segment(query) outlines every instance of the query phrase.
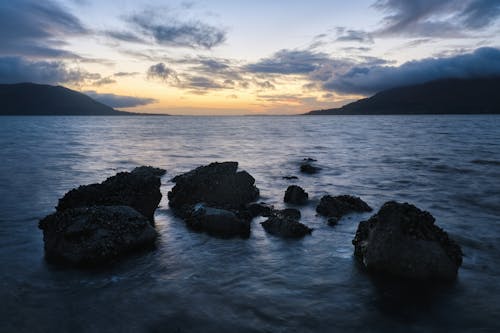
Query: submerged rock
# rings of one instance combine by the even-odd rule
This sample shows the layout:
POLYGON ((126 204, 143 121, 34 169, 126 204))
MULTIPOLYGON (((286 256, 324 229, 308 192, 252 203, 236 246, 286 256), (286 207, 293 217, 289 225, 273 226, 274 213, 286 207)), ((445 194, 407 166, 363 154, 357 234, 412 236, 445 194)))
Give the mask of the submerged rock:
POLYGON ((287 189, 285 193, 284 200, 284 202, 298 205, 302 205, 306 203, 307 203, 308 198, 308 194, 304 189, 299 186, 295 185, 290 185, 287 189))
POLYGON ((210 207, 208 207, 202 204, 197 204, 188 218, 186 218, 186 224, 191 228, 198 231, 203 231, 216 236, 227 237, 240 236, 246 239, 250 234, 250 221, 245 219, 239 218, 234 212, 227 210, 210 207))
POLYGON ((273 235, 282 237, 287 238, 299 238, 312 233, 311 232, 314 230, 299 222, 293 218, 277 214, 272 216, 267 220, 261 223, 261 224, 265 231, 273 235))
POLYGON ((147 166, 143 166, 134 169, 132 172, 121 172, 99 184, 83 185, 66 193, 59 201, 56 211, 61 211, 72 208, 93 206, 97 205, 112 206, 120 205, 132 207, 145 216, 152 222, 154 218, 154 213, 162 197, 160 190, 161 183, 160 178, 166 171, 162 169, 147 166))
POLYGON ((355 237, 352 242, 355 247, 354 255, 359 262, 370 271, 379 272, 406 278, 422 279, 452 280, 456 278, 458 269, 462 262, 462 250, 453 240, 449 238, 446 232, 434 224, 435 220, 431 214, 407 203, 399 203, 392 201, 384 204, 377 214, 373 215, 369 220, 360 222, 355 237))
POLYGON ((295 180, 299 178, 296 176, 283 176, 282 179, 289 180, 295 180))
POLYGON ((208 206, 217 208, 232 209, 242 209, 245 205, 254 201, 259 197, 259 189, 254 185, 255 179, 245 171, 241 171, 237 172, 238 162, 227 162, 217 163, 199 167, 187 173, 177 176, 171 180, 176 184, 168 194, 169 202, 169 206, 176 210, 177 214, 183 216, 187 212, 191 211, 193 206, 198 203, 204 203, 208 206))
POLYGON ((320 202, 316 208, 317 213, 326 217, 335 218, 339 219, 343 216, 350 213, 357 212, 368 212, 373 211, 371 207, 358 197, 347 195, 334 196, 326 195, 321 198, 320 202))
POLYGON ((145 248, 153 245, 158 234, 147 218, 131 207, 123 206, 94 206, 83 208, 72 208, 57 212, 46 217, 39 222, 39 228, 43 230, 44 245, 46 258, 50 261, 55 261, 75 265, 91 265, 102 264, 131 251, 145 248))
POLYGON ((307 163, 302 163, 300 167, 300 171, 303 173, 309 174, 313 174, 317 173, 322 169, 318 167, 313 165, 309 162, 305 162, 307 163))

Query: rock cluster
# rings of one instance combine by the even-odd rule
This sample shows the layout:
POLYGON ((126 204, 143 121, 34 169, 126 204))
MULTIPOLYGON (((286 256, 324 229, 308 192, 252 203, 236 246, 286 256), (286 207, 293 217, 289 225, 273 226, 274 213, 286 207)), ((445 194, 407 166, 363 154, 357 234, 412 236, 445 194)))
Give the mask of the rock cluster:
POLYGON ((435 220, 431 214, 407 203, 399 203, 391 201, 384 204, 377 214, 373 215, 369 220, 360 222, 355 237, 352 242, 355 248, 355 258, 370 271, 389 274, 406 278, 419 279, 453 280, 457 276, 457 271, 462 262, 462 252, 460 248, 454 241, 450 239, 446 232, 434 224, 435 220))
POLYGON ((61 262, 74 265, 92 265, 104 263, 131 251, 148 247, 153 245, 157 236, 154 226, 153 216, 162 196, 160 190, 160 176, 165 174, 165 170, 144 166, 136 168, 131 172, 121 172, 99 184, 81 186, 68 192, 60 199, 55 213, 48 216, 40 221, 39 226, 43 231, 45 254, 48 260, 61 262))

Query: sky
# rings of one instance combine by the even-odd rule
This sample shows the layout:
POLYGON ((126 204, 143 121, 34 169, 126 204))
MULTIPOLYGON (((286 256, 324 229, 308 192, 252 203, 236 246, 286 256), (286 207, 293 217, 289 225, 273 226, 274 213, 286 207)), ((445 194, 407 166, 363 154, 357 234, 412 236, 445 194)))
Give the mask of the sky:
POLYGON ((0 83, 33 82, 43 84, 62 85, 79 91, 117 109, 136 112, 194 115, 273 114, 291 114, 336 107, 393 87, 452 77, 464 78, 500 75, 500 0, 373 0, 245 1, 199 0, 195 1, 123 0, 119 1, 93 0, 0 0, 0 83))

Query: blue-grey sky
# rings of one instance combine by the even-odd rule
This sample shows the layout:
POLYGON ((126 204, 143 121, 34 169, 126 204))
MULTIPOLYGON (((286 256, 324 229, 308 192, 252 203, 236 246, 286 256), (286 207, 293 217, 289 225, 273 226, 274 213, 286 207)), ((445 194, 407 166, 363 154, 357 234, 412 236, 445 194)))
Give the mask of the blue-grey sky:
POLYGON ((500 75, 500 0, 458 0, 259 1, 225 1, 221 0, 171 1, 18 0, 0 0, 0 83, 31 82, 64 85, 83 92, 114 107, 137 111, 189 114, 294 113, 319 108, 336 107, 387 88, 449 77, 471 77, 500 75))

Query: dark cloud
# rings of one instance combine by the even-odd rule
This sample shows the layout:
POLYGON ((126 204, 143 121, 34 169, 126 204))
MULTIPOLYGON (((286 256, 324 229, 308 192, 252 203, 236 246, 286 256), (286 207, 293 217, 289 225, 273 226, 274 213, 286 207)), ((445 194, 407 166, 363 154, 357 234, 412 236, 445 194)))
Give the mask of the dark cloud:
POLYGON ((0 55, 9 56, 25 56, 43 58, 78 58, 78 56, 69 51, 61 49, 65 44, 65 37, 79 35, 90 33, 82 24, 79 19, 54 2, 50 1, 20 0, 18 1, 0 1, 0 55))
POLYGON ((124 31, 105 31, 104 34, 105 35, 119 41, 134 43, 147 43, 144 39, 133 33, 124 31))
MULTIPOLYGON (((160 17, 151 11, 146 11, 142 13, 133 15, 127 20, 131 25, 147 38, 152 39, 156 44, 176 47, 180 47, 210 49, 223 43, 226 38, 226 31, 220 27, 214 26, 198 20, 186 22, 182 22, 172 17, 160 17)), ((112 37, 124 41, 140 42, 142 38, 130 33, 120 33, 112 37)))
POLYGON ((71 83, 79 83, 88 80, 99 80, 101 75, 78 70, 70 69, 62 61, 29 61, 21 57, 0 57, 0 83, 7 83, 30 82, 48 84, 71 83))
POLYGON ((92 85, 97 86, 101 86, 116 83, 116 80, 113 79, 109 77, 105 77, 105 78, 100 79, 94 82, 92 85))
POLYGON ((147 105, 158 102, 157 100, 150 98, 135 97, 131 96, 117 95, 109 93, 98 93, 94 91, 84 91, 83 93, 100 102, 114 108, 128 108, 147 105))
POLYGON ((361 30, 357 30, 347 29, 343 27, 337 27, 336 30, 337 36, 336 41, 345 42, 356 42, 369 44, 373 44, 374 42, 371 33, 361 30))
POLYGON ((209 78, 201 76, 191 76, 187 78, 187 83, 186 81, 183 85, 184 87, 189 88, 196 90, 202 90, 221 89, 225 86, 209 78))
POLYGON ((402 35, 432 37, 461 37, 466 36, 468 32, 488 27, 500 17, 500 2, 496 0, 466 0, 462 1, 450 0, 379 0, 375 2, 374 7, 386 13, 386 15, 383 20, 383 26, 375 33, 381 36, 394 35, 402 35))
POLYGON ((135 76, 139 74, 138 72, 116 72, 118 73, 114 73, 113 76, 118 77, 126 77, 135 76))
POLYGON ((361 94, 369 95, 379 91, 395 87, 421 83, 433 80, 445 78, 471 78, 500 75, 500 50, 495 48, 485 48, 478 49, 472 53, 463 54, 444 58, 429 58, 416 61, 407 62, 399 66, 354 66, 348 71, 342 74, 333 76, 327 81, 322 84, 325 89, 342 93, 361 94))
POLYGON ((274 90, 275 88, 275 86, 270 82, 266 80, 267 81, 258 82, 260 81, 255 81, 255 83, 259 88, 264 89, 269 89, 274 90))
POLYGON ((283 74, 306 74, 314 71, 330 59, 328 55, 324 53, 305 50, 284 50, 277 51, 272 57, 263 59, 258 62, 244 66, 244 69, 249 72, 254 73, 283 74))
POLYGON ((163 63, 158 63, 158 64, 150 66, 147 72, 147 74, 148 78, 157 79, 159 79, 166 82, 171 82, 178 83, 180 82, 178 77, 176 71, 168 67, 163 63))

